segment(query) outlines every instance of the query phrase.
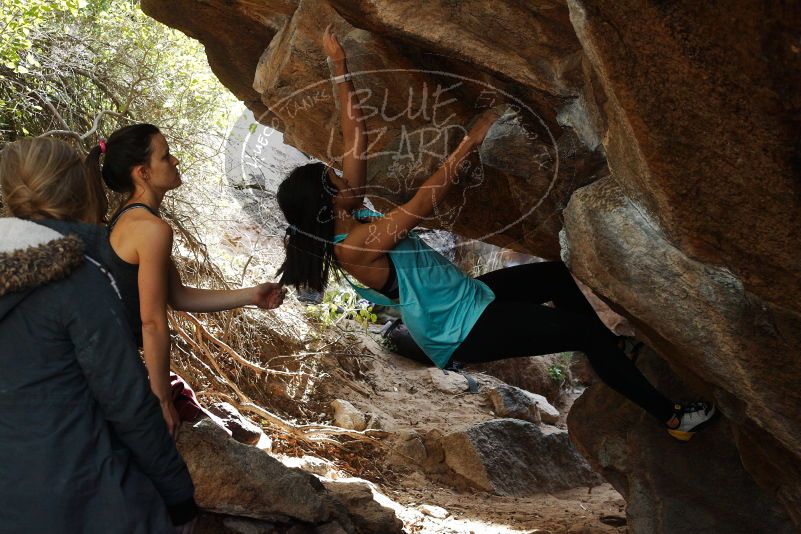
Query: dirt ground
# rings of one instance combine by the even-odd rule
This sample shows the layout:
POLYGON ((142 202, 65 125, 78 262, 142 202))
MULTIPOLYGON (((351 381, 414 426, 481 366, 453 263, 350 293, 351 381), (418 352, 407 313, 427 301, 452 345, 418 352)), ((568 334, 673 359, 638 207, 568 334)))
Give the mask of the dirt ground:
MULTIPOLYGON (((625 533, 625 503, 620 494, 607 483, 593 488, 582 487, 556 493, 545 493, 524 497, 502 497, 450 484, 448 480, 434 480, 409 465, 393 465, 388 460, 388 450, 392 442, 390 435, 383 449, 375 451, 377 470, 356 474, 376 484, 378 490, 395 502, 394 508, 410 533, 523 533, 540 532, 580 534, 625 533), (425 505, 443 508, 433 515, 448 517, 434 517, 425 513, 425 505)), ((481 386, 478 393, 447 393, 431 386, 432 369, 393 354, 377 342, 377 335, 359 335, 362 351, 342 362, 344 371, 336 381, 331 393, 349 401, 366 414, 372 414, 372 425, 396 434, 408 431, 423 433, 436 429, 442 433, 497 417, 483 391, 500 382, 495 378, 480 374, 471 374, 481 386), (348 365, 358 369, 358 380, 348 370, 348 365)), ((566 404, 559 405, 565 415, 575 397, 568 394, 566 404)), ((564 415, 558 426, 564 427, 564 415)))
POLYGON ((551 494, 547 493, 523 498, 493 496, 482 492, 458 492, 426 481, 420 477, 414 477, 403 481, 401 489, 386 488, 389 496, 406 507, 396 511, 410 533, 546 533, 594 534, 626 532, 625 523, 625 503, 620 495, 608 483, 591 489, 579 488, 551 494), (418 506, 422 504, 436 505, 444 509, 450 514, 446 519, 437 519, 421 513, 418 506))

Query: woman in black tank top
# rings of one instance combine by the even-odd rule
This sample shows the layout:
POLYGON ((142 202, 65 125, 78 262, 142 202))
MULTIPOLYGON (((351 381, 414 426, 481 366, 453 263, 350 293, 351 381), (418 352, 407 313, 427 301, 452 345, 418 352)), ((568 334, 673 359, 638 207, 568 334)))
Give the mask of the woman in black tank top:
MULTIPOLYGON (((138 277, 139 265, 126 262, 110 247, 111 251, 108 266, 118 283, 131 328, 138 345, 141 349, 143 343, 142 336, 142 324, 140 316, 140 304, 138 288, 138 277)), ((154 215, 159 216, 145 204, 135 203, 123 207, 115 213, 109 222, 107 228, 109 236, 121 216, 132 209, 141 208, 148 210, 154 215)))
POLYGON ((166 139, 154 125, 136 124, 116 130, 99 149, 104 156, 102 171, 98 163, 92 170, 98 183, 102 180, 111 190, 128 195, 128 199, 108 223, 108 235, 112 251, 108 266, 117 280, 137 343, 142 348, 150 379, 151 388, 160 401, 164 418, 172 435, 181 421, 173 401, 169 363, 170 341, 167 319, 167 304, 178 311, 213 312, 249 305, 270 309, 279 306, 283 299, 284 291, 280 284, 268 283, 236 290, 203 290, 184 286, 171 256, 173 234, 170 226, 160 218, 158 211, 165 193, 182 185, 176 157, 171 155, 166 139))

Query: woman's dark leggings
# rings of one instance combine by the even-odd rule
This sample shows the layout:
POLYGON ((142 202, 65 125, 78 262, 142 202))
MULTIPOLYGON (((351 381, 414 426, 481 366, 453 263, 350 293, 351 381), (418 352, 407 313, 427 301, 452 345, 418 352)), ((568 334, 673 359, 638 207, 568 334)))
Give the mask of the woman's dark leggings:
POLYGON ((484 311, 466 339, 455 352, 452 359, 462 363, 481 363, 509 358, 557 353, 567 351, 581 351, 586 354, 592 367, 601 380, 611 388, 640 406, 662 422, 668 421, 674 415, 674 405, 651 385, 618 345, 618 338, 601 321, 562 262, 542 262, 522 265, 490 272, 477 278, 492 288, 496 298, 484 311), (555 307, 544 306, 550 300, 555 307))

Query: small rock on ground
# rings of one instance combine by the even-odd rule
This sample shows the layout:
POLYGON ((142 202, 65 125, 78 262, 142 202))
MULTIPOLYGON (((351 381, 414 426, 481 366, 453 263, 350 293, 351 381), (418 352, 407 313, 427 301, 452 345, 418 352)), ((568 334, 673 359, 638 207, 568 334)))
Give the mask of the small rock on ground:
POLYGON ((447 518, 450 514, 447 510, 441 507, 432 505, 423 504, 417 507, 419 511, 426 515, 439 519, 443 519, 447 518))
POLYGON ((429 374, 432 385, 439 390, 445 393, 456 394, 465 392, 469 390, 469 385, 467 379, 462 375, 456 372, 446 372, 440 369, 434 368, 429 368, 429 374))
POLYGON ((543 422, 554 424, 558 422, 561 413, 548 402, 544 396, 526 391, 516 387, 503 384, 489 390, 488 396, 492 403, 496 414, 502 417, 518 419, 535 423, 543 422))
POLYGON ((367 424, 365 415, 352 404, 346 400, 338 399, 331 402, 332 409, 334 410, 334 422, 338 427, 354 430, 361 431, 365 429, 367 424))

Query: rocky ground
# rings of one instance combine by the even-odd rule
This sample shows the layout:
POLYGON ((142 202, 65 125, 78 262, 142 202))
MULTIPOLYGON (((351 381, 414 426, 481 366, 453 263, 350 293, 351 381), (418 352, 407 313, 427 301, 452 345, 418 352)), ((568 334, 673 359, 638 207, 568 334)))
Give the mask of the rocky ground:
MULTIPOLYGON (((249 414, 263 429, 243 422, 244 431, 229 422, 240 417, 234 410, 214 408, 215 415, 228 420, 236 438, 254 445, 242 448, 227 435, 213 432, 211 428, 186 430, 179 443, 198 487, 199 500, 205 511, 196 531, 214 533, 324 532, 332 522, 348 531, 356 508, 373 507, 379 520, 352 527, 364 532, 434 532, 483 533, 504 532, 601 533, 625 532, 625 504, 620 494, 594 474, 568 440, 565 419, 571 404, 595 378, 578 357, 569 354, 485 364, 467 371, 479 388, 473 392, 463 375, 444 372, 398 356, 380 342, 377 324, 366 331, 349 320, 322 330, 310 322, 303 305, 291 295, 278 311, 251 313, 268 328, 292 338, 286 348, 266 347, 260 355, 248 354, 252 361, 278 369, 309 371, 307 380, 260 382, 241 369, 231 372, 243 389, 266 408, 297 424, 311 423, 377 431, 382 437, 373 445, 354 444, 352 450, 301 445, 262 419, 249 414), (344 499, 346 511, 329 502, 330 482, 361 478, 359 499, 344 499), (316 486, 310 475, 322 480, 328 492, 316 486)), ((251 188, 200 192, 215 202, 197 203, 200 219, 223 217, 202 237, 214 258, 226 272, 246 272, 252 282, 269 279, 283 256, 280 244, 281 224, 272 217, 276 211, 272 194, 251 188)), ((178 359, 206 407, 219 402, 217 384, 197 378, 198 362, 178 359)), ((467 248, 478 256, 455 258, 467 271, 501 252, 486 244, 487 249, 467 248)), ((453 237, 440 236, 433 246, 449 249, 453 237)), ((500 268, 509 260, 502 255, 490 268, 500 268)), ((619 317, 604 317, 611 327, 619 317)), ((531 261, 517 256, 509 261, 531 261)), ((227 356, 220 363, 228 370, 227 356)))
MULTIPOLYGON (((519 532, 598 533, 625 532, 625 504, 620 494, 594 474, 568 441, 564 416, 584 386, 568 387, 557 383, 547 370, 559 363, 568 377, 572 376, 565 356, 518 360, 511 375, 527 374, 529 382, 519 383, 543 394, 520 389, 473 368, 467 372, 479 389, 472 393, 465 375, 433 369, 396 355, 380 343, 379 334, 355 328, 346 336, 350 354, 321 359, 327 365, 320 385, 305 392, 307 405, 322 407, 315 422, 377 432, 381 439, 352 453, 331 449, 312 451, 303 447, 291 447, 282 435, 265 426, 266 436, 253 424, 250 437, 234 436, 258 445, 240 445, 213 424, 183 430, 179 445, 197 484, 199 502, 206 510, 198 526, 198 532, 251 533, 286 532, 378 532, 515 533, 519 532), (370 520, 360 519, 358 510, 371 508, 370 520), (330 503, 328 494, 334 494, 345 506, 330 503), (349 492, 358 487, 358 500, 349 492)), ((280 313, 298 319, 300 305, 292 302, 280 313)), ((584 374, 580 359, 571 372, 576 376, 584 374)), ((233 418, 238 415, 214 409, 219 416, 233 418)), ((504 369, 497 367, 492 371, 502 377, 504 369)))
MULTIPOLYGON (((479 391, 471 394, 463 376, 423 366, 389 352, 367 336, 363 345, 372 355, 372 367, 364 375, 363 383, 372 390, 369 396, 353 390, 341 389, 353 406, 374 420, 376 425, 390 431, 383 465, 387 476, 377 481, 391 498, 407 508, 398 512, 410 532, 527 532, 538 529, 559 532, 581 531, 587 527, 601 532, 618 532, 617 527, 605 525, 601 518, 613 523, 625 516, 622 497, 608 485, 602 485, 584 466, 583 460, 573 455, 562 456, 562 449, 573 451, 567 438, 563 415, 577 393, 551 396, 561 413, 542 396, 537 399, 505 399, 517 413, 509 413, 508 407, 498 403, 498 392, 514 389, 494 377, 470 370, 468 374, 478 382, 479 391), (536 444, 520 439, 530 427, 565 437, 550 451, 538 450, 539 456, 526 456, 526 450, 536 444), (470 432, 497 423, 497 432, 482 435, 495 454, 502 449, 509 455, 493 454, 486 449, 460 457, 459 452, 475 447, 470 432), (445 520, 419 513, 421 505, 439 506, 449 514, 445 520), (530 411, 524 409, 538 401, 542 404, 530 411), (535 465, 525 465, 527 460, 542 467, 540 472, 535 465), (499 420, 500 416, 521 418, 499 420)), ((544 378, 541 393, 558 392, 549 376, 544 378)), ((544 367, 543 362, 532 361, 532 367, 544 367)))

